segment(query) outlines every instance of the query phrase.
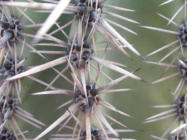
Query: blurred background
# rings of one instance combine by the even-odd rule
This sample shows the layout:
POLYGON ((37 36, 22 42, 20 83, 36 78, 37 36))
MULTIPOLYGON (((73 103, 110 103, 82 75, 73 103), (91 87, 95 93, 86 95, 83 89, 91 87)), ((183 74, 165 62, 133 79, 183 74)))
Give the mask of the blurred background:
MULTIPOLYGON (((131 59, 128 58, 123 54, 117 50, 113 50, 108 52, 106 59, 122 63, 128 66, 128 71, 140 70, 135 73, 147 82, 136 81, 131 79, 127 79, 120 83, 116 88, 131 88, 136 90, 128 92, 113 94, 109 94, 103 97, 117 108, 133 116, 135 118, 128 118, 112 113, 110 114, 132 129, 138 130, 140 132, 132 133, 127 133, 121 136, 129 138, 134 138, 138 140, 152 140, 151 135, 161 136, 163 132, 167 129, 174 118, 146 124, 143 123, 144 119, 164 110, 150 108, 154 105, 169 104, 173 104, 173 98, 170 93, 175 90, 180 79, 180 77, 176 77, 158 84, 152 85, 150 83, 164 76, 166 76, 177 71, 177 69, 169 69, 166 73, 164 67, 144 63, 143 59, 134 55, 134 54, 128 51, 132 57, 131 59)), ((177 39, 177 36, 141 28, 141 25, 145 25, 168 29, 175 31, 179 31, 176 27, 171 25, 167 26, 167 21, 158 16, 157 13, 160 13, 170 18, 183 3, 183 1, 177 1, 164 6, 158 6, 166 0, 108 0, 107 3, 122 7, 133 9, 136 11, 131 13, 119 12, 120 14, 137 21, 140 23, 139 25, 133 24, 116 19, 112 19, 123 25, 124 25, 138 33, 138 35, 136 36, 116 28, 144 57, 149 53, 177 39)), ((23 84, 23 108, 31 112, 38 119, 49 125, 61 115, 62 115, 65 109, 55 110, 58 106, 67 101, 68 97, 61 95, 37 96, 32 96, 29 94, 40 91, 46 88, 28 79, 24 79, 23 84)), ((24 55, 27 57, 27 65, 31 66, 46 62, 34 53, 29 53, 24 55)), ((51 69, 46 71, 35 75, 35 76, 45 81, 51 81, 56 74, 51 69)), ((164 55, 168 53, 168 49, 157 54, 153 57, 145 58, 147 60, 157 61, 163 57, 164 55)), ((35 21, 41 22, 45 20, 46 16, 45 14, 39 14, 34 13, 32 16, 35 21)), ((54 84, 59 87, 66 88, 70 87, 68 83, 61 79, 54 84)), ((41 130, 33 129, 26 125, 23 125, 24 128, 31 130, 33 135, 39 134, 41 130)), ((73 18, 64 14, 58 22, 66 23, 69 19, 73 18)), ((184 21, 183 14, 180 14, 175 21, 179 25, 184 21)), ((173 57, 171 57, 164 62, 166 63, 170 63, 173 57)), ((116 77, 115 73, 108 72, 112 77, 116 77)), ((52 60, 56 57, 52 56, 48 58, 52 60)), ((67 33, 71 29, 66 29, 67 33)), ((47 139, 50 136, 48 136, 43 139, 47 139)))

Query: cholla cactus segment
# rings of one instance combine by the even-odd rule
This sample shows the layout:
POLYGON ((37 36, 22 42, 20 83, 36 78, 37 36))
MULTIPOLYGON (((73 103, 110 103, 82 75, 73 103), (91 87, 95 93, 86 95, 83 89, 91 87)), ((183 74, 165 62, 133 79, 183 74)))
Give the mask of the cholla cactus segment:
MULTIPOLYGON (((178 47, 170 52, 159 61, 157 62, 145 61, 150 64, 155 64, 157 65, 166 67, 166 69, 171 68, 175 68, 178 72, 162 78, 151 83, 154 84, 159 83, 179 75, 181 79, 176 89, 172 94, 174 98, 174 104, 170 105, 163 105, 153 106, 156 108, 164 108, 167 110, 146 119, 145 122, 153 122, 161 120, 175 117, 175 121, 173 121, 173 122, 163 134, 161 137, 153 136, 152 137, 158 140, 177 140, 182 139, 180 140, 186 139, 186 131, 182 129, 186 129, 186 66, 186 60, 183 54, 185 50, 186 42, 185 38, 186 34, 185 33, 186 27, 186 23, 180 24, 182 25, 177 25, 174 21, 170 22, 177 27, 178 27, 178 31, 177 35, 179 40, 177 40, 168 44, 161 48, 153 52, 148 55, 149 56, 153 55, 178 43, 180 43, 178 47), (170 64, 163 63, 163 59, 164 60, 174 52, 178 50, 180 49, 179 53, 175 56, 170 64), (167 134, 172 134, 167 138, 166 136, 167 134), (175 60, 176 60, 178 59, 178 63, 176 64, 175 60), (184 89, 185 91, 184 93, 182 93, 182 89, 184 89), (172 129, 177 126, 177 128, 173 130, 172 129), (183 59, 179 59, 179 58, 183 57, 183 59)), ((163 32, 166 32, 171 34, 175 34, 175 32, 173 31, 168 30, 159 28, 144 26, 146 28, 163 32)), ((166 17, 160 14, 158 14, 162 17, 167 20, 169 20, 170 19, 166 17)))
MULTIPOLYGON (((0 49, 1 47, 0 54, 0 66, 1 64, 0 73, 0 101, 0 133, 1 139, 10 140, 27 139, 24 135, 25 131, 22 131, 21 128, 17 122, 19 119, 37 128, 41 129, 45 124, 34 118, 33 115, 26 111, 20 107, 21 103, 21 83, 20 78, 9 82, 5 80, 24 71, 28 68, 24 64, 25 59, 22 59, 24 51, 25 46, 29 47, 33 51, 35 50, 32 46, 27 43, 28 38, 32 38, 34 37, 31 33, 27 33, 27 29, 36 29, 42 25, 40 24, 36 24, 35 21, 26 14, 26 9, 23 11, 22 9, 18 8, 13 9, 6 6, 1 6, 0 9, 0 49), (21 44, 21 48, 17 47, 21 44), (25 20, 24 22, 23 24, 23 20, 25 20), (27 23, 27 25, 24 24, 27 23)), ((10 2, 9 0, 5 2, 10 2)))
MULTIPOLYGON (((42 95, 59 94, 68 95, 72 98, 70 100, 62 104, 59 108, 66 106, 67 109, 62 116, 55 121, 33 140, 38 140, 49 133, 58 126, 60 126, 59 131, 66 127, 70 120, 75 120, 75 125, 73 135, 77 135, 81 140, 112 139, 120 139, 120 132, 135 132, 129 129, 122 123, 118 119, 111 116, 100 108, 101 107, 130 118, 130 115, 122 111, 103 99, 100 95, 106 93, 106 94, 129 91, 133 90, 128 88, 116 89, 109 89, 128 77, 138 80, 143 80, 134 74, 134 72, 130 72, 124 69, 125 65, 109 60, 105 60, 105 56, 100 56, 96 54, 99 52, 106 53, 108 48, 101 48, 95 38, 97 34, 104 37, 103 41, 108 45, 113 46, 110 49, 116 48, 129 57, 130 55, 127 53, 126 48, 130 49, 134 53, 140 57, 140 54, 130 43, 115 30, 113 26, 117 27, 136 35, 137 33, 128 28, 113 21, 107 18, 107 16, 111 16, 115 18, 135 24, 140 24, 136 21, 108 11, 111 9, 126 12, 134 12, 134 10, 119 7, 112 5, 105 4, 105 0, 65 0, 57 0, 59 1, 45 0, 38 2, 33 0, 29 0, 24 2, 10 1, 0 1, 1 8, 15 8, 26 17, 33 24, 24 26, 19 21, 14 28, 10 27, 3 28, 2 32, 8 34, 3 44, 10 44, 11 40, 21 42, 25 45, 31 48, 33 53, 39 54, 46 62, 40 65, 34 66, 30 68, 21 67, 17 67, 16 62, 21 63, 13 52, 11 55, 14 59, 13 66, 5 65, 5 68, 2 68, 2 72, 6 71, 5 75, 3 72, 4 79, 3 83, 12 83, 19 81, 22 77, 27 77, 47 87, 46 90, 33 94, 36 95, 42 95), (20 12, 21 8, 31 9, 38 9, 34 12, 41 12, 48 13, 49 15, 43 24, 37 24, 23 12, 20 12), (42 81, 32 76, 37 73, 42 72, 48 69, 53 69, 58 74, 50 83, 42 81), (72 85, 72 90, 53 87, 53 83, 59 78, 63 78, 72 85), (73 19, 63 25, 58 21, 63 13, 73 15, 73 19), (114 80, 102 70, 103 67, 123 75, 114 80), (34 36, 30 34, 24 33, 24 29, 37 27, 41 27, 34 36), (102 86, 97 83, 101 74, 110 81, 102 86), (39 46, 48 46, 53 47, 53 51, 45 49, 38 50, 32 47, 32 45, 39 46), (22 41, 20 38, 24 36, 34 38, 33 44, 22 41), (65 28, 70 26, 75 27, 71 37, 65 32, 65 28), (59 57, 51 61, 45 56, 43 56, 48 54, 53 55, 60 55, 59 57), (110 121, 124 128, 120 130, 114 129, 110 122, 110 121), (57 70, 55 66, 63 66, 61 65, 66 64, 62 71, 57 70), (65 76, 64 71, 68 71, 72 77, 68 78, 65 76), (13 74, 9 74, 12 69, 16 72, 13 74), (54 49, 57 47, 60 48, 60 51, 54 49), (66 41, 62 40, 62 36, 66 39, 66 41), (20 24, 22 28, 17 28, 20 24), (56 36, 61 32, 61 36, 56 36), (94 129, 97 125, 98 130, 94 129), (51 27, 55 27, 54 31, 51 27), (92 72, 96 72, 96 76, 92 72)), ((15 117, 21 118, 28 123, 39 128, 44 125, 44 124, 33 118, 29 113, 21 112, 16 103, 14 114, 9 115, 12 121, 14 121, 15 117)), ((8 117, 3 120, 9 121, 8 117)), ((8 93, 14 93, 10 87, 11 91, 8 93)), ((9 98, 8 94, 4 97, 9 98)), ((2 58, 6 58, 4 54, 2 58)))

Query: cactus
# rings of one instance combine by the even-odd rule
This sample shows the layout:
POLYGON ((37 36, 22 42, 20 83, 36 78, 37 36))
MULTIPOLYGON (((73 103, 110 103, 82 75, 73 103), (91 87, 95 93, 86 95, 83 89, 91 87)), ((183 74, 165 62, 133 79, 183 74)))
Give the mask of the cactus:
POLYGON ((1 80, 0 87, 0 138, 3 140, 14 140, 27 139, 40 140, 44 139, 59 140, 113 140, 122 139, 126 140, 135 139, 182 140, 186 139, 186 91, 187 71, 186 50, 187 42, 186 7, 187 0, 165 0, 159 1, 141 0, 137 1, 123 0, 5 0, 0 0, 0 67, 1 80), (158 112, 155 116, 156 109, 164 109, 164 111, 158 112), (152 105, 154 109, 148 108, 152 105), (164 120, 163 124, 159 123, 164 120))

